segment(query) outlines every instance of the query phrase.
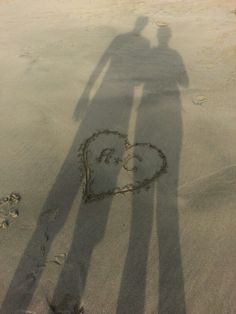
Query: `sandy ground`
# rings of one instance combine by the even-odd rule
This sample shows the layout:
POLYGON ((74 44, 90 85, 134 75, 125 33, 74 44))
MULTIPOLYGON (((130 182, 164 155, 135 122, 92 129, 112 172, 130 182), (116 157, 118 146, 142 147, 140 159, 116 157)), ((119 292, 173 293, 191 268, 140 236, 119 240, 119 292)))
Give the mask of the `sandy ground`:
POLYGON ((143 1, 113 0, 50 0, 32 1, 0 0, 0 102, 1 196, 6 197, 12 192, 21 194, 20 202, 14 195, 0 202, 0 292, 1 314, 39 313, 132 314, 236 314, 236 212, 236 146, 236 114, 235 99, 236 65, 235 16, 236 3, 232 1, 150 0, 143 1), (78 148, 94 134, 94 140, 87 146, 82 147, 82 157, 78 158, 78 148), (167 171, 161 171, 165 157, 168 165, 167 171), (84 197, 91 198, 94 202, 85 202, 82 195, 85 184, 84 197), (100 134, 97 130, 108 130, 100 134))

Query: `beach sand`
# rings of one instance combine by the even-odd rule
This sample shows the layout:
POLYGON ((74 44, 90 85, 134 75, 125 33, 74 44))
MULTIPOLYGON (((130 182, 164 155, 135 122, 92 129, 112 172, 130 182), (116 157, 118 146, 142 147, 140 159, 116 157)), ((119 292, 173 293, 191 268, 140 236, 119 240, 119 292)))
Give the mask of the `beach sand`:
POLYGON ((46 313, 104 314, 236 314, 236 145, 236 105, 236 43, 235 39, 236 5, 235 1, 193 0, 96 0, 50 0, 32 1, 0 0, 0 120, 1 174, 0 179, 1 197, 8 197, 12 192, 21 194, 20 201, 12 196, 0 202, 0 314, 46 313))

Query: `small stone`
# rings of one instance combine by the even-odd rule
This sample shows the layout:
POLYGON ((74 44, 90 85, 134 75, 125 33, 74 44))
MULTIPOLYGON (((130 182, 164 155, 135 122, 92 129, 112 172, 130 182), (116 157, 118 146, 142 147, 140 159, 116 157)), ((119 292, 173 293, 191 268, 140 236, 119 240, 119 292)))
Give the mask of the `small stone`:
POLYGON ((74 307, 74 313, 72 314, 85 314, 84 307, 79 305, 80 304, 76 304, 74 307))
POLYGON ((9 201, 15 202, 19 202, 21 199, 21 195, 18 193, 12 192, 9 197, 9 201))
POLYGON ((62 261, 60 261, 56 256, 55 259, 54 258, 53 263, 57 264, 58 265, 62 265, 62 261))
POLYGON ((201 105, 206 102, 207 102, 207 98, 205 96, 201 95, 196 95, 198 96, 194 96, 192 100, 192 102, 196 105, 201 105))
POLYGON ((159 27, 167 27, 168 25, 168 24, 162 21, 154 21, 155 24, 159 27))
POLYGON ((16 209, 12 211, 9 212, 11 213, 9 213, 11 217, 16 218, 19 216, 19 211, 20 210, 16 209))
POLYGON ((59 253, 55 255, 55 257, 64 258, 67 256, 67 253, 59 253))
POLYGON ((84 314, 85 312, 84 311, 84 307, 81 307, 78 312, 78 314, 84 314))
POLYGON ((8 228, 9 224, 10 223, 6 220, 5 220, 0 224, 0 228, 4 229, 8 228))

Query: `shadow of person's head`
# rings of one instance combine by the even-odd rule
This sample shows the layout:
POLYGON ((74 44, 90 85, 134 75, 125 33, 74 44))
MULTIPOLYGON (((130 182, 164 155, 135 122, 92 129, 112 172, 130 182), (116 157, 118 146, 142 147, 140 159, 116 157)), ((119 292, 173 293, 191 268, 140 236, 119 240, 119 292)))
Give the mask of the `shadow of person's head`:
POLYGON ((140 34, 144 29, 147 25, 149 20, 147 16, 139 16, 136 21, 135 23, 133 32, 136 34, 140 34))
POLYGON ((167 26, 163 27, 160 27, 157 31, 157 37, 159 46, 168 46, 171 36, 172 38, 172 33, 170 28, 167 26))

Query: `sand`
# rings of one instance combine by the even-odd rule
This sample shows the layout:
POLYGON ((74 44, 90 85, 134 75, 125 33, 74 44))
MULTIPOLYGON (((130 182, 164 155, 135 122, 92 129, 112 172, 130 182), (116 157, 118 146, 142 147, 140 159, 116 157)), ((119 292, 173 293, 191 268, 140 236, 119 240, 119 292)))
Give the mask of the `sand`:
POLYGON ((148 0, 144 1, 112 0, 47 0, 35 1, 0 0, 0 145, 1 149, 0 242, 0 314, 30 313, 131 314, 232 314, 236 312, 236 248, 235 244, 236 234, 236 149, 234 142, 236 135, 235 119, 236 45, 235 39, 236 5, 234 1, 148 0), (18 192, 22 198, 13 198, 18 192))

